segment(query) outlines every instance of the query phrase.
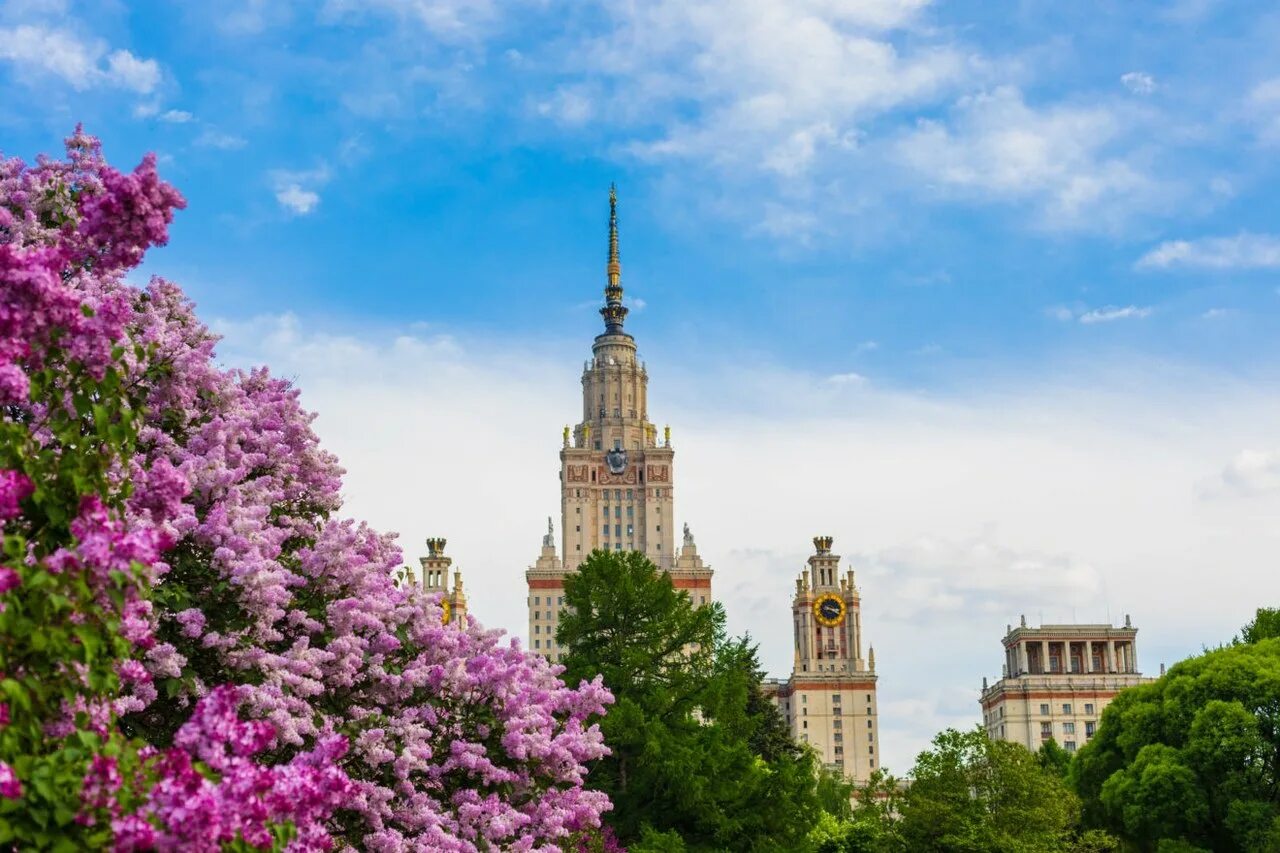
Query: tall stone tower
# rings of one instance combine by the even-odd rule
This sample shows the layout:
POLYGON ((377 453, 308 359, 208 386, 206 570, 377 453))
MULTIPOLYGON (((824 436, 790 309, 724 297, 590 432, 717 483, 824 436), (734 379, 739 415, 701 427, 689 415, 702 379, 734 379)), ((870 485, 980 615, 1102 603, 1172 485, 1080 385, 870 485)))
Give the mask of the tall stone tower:
POLYGON ((604 331, 593 339, 591 359, 585 362, 581 379, 583 399, 580 423, 563 428, 560 473, 562 557, 556 554, 551 523, 538 560, 526 573, 529 589, 529 640, 531 649, 557 660, 562 652, 553 643, 559 611, 563 604, 563 579, 594 550, 641 551, 658 567, 671 573, 676 586, 689 592, 697 604, 710 600, 712 570, 701 563, 691 536, 686 533, 680 552, 676 548, 674 512, 674 455, 669 428, 665 429, 661 440, 647 410, 647 367, 638 359, 635 339, 623 329, 628 309, 624 304, 619 251, 616 190, 611 186, 607 261, 603 308, 604 331))
POLYGON ((814 746, 822 763, 840 771, 855 782, 864 782, 879 765, 878 722, 874 649, 869 648, 864 659, 860 596, 852 569, 841 574, 838 555, 832 553, 832 536, 814 537, 815 552, 808 560, 808 567, 796 580, 792 607, 794 642, 793 672, 788 680, 767 685, 796 739, 814 746))
POLYGON ((452 559, 445 554, 446 539, 433 537, 427 539, 428 555, 420 558, 420 576, 416 580, 411 573, 407 574, 411 582, 417 580, 426 592, 440 592, 445 622, 466 628, 468 619, 466 598, 464 593, 461 570, 451 570, 452 559))

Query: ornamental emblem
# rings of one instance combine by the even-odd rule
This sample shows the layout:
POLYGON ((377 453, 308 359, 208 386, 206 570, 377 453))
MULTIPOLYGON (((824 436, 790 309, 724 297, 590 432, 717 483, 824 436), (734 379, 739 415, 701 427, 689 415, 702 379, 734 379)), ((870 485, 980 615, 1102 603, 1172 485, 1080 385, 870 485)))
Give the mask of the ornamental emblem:
POLYGON ((618 475, 622 474, 626 470, 627 464, 627 453, 625 449, 619 448, 615 448, 605 453, 605 458, 606 464, 611 474, 618 475))

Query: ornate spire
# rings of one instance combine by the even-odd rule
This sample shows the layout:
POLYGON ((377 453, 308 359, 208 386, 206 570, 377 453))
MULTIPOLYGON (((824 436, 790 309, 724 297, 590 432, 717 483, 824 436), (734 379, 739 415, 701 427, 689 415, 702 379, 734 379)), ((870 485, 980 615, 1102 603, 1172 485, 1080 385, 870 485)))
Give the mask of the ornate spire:
POLYGON ((605 289, 605 306, 599 310, 605 321, 606 334, 623 334, 623 325, 628 309, 622 304, 623 290, 620 280, 621 272, 618 242, 616 185, 611 184, 610 190, 609 247, 607 266, 607 283, 605 289))

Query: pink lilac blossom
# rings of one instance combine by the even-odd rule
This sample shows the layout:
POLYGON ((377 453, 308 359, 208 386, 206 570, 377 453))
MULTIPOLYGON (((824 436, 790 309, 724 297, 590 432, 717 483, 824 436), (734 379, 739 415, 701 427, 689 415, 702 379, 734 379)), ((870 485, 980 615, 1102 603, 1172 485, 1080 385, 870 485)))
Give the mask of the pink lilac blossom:
POLYGON ((34 485, 29 478, 19 471, 0 471, 0 523, 17 517, 20 512, 20 502, 30 496, 34 490, 34 485))
MULTIPOLYGON (((137 655, 117 668, 124 689, 112 704, 80 697, 63 712, 91 711, 96 726, 112 726, 111 712, 142 711, 155 702, 161 680, 177 708, 208 693, 170 751, 153 759, 162 778, 144 815, 118 815, 113 821, 117 847, 137 850, 194 843, 174 821, 220 837, 232 825, 258 838, 274 791, 290 790, 289 800, 328 803, 326 788, 301 771, 330 769, 340 757, 354 779, 341 804, 362 820, 346 842, 374 850, 552 850, 575 833, 599 826, 608 798, 582 788, 588 764, 608 752, 593 719, 613 700, 599 681, 566 687, 557 668, 478 626, 443 626, 437 598, 394 582, 402 557, 389 537, 333 516, 340 508, 341 468, 320 446, 294 387, 264 370, 221 370, 213 363, 215 340, 178 286, 157 277, 142 291, 122 278, 150 246, 161 244, 181 196, 158 178, 152 157, 127 176, 105 165, 97 141, 76 130, 65 163, 41 158, 33 169, 13 159, 0 163, 0 405, 26 401, 30 371, 43 365, 55 339, 66 358, 99 377, 111 365, 145 401, 136 456, 123 461, 116 477, 131 488, 120 518, 89 497, 73 525, 74 541, 45 560, 53 571, 82 571, 95 585, 128 566, 141 568, 142 588, 155 585, 159 606, 128 587, 120 628, 137 655), (273 755, 297 757, 272 768, 271 788, 245 753, 261 749, 270 732, 273 755), (192 770, 192 757, 228 768, 216 785, 192 770), (227 680, 244 682, 231 699, 215 685, 227 680), (235 704, 259 723, 233 721, 235 704)), ((327 838, 317 819, 300 824, 296 842, 323 848, 327 838)), ((107 789, 111 772, 97 768, 103 780, 90 799, 107 789)))
POLYGON ((253 760, 273 740, 272 726, 261 721, 242 721, 236 711, 244 688, 221 686, 199 702, 189 721, 178 731, 173 748, 142 757, 157 778, 144 803, 134 814, 121 814, 116 794, 123 784, 116 760, 97 756, 84 780, 83 800, 87 810, 105 812, 112 822, 116 851, 155 850, 217 853, 224 844, 241 839, 256 848, 266 849, 274 845, 270 827, 288 824, 295 829, 295 837, 286 849, 300 851, 333 849, 332 839, 323 825, 351 792, 352 782, 338 765, 347 747, 342 737, 324 738, 313 751, 300 754, 288 763, 269 767, 253 760), (202 772, 195 762, 200 761, 209 772, 202 772))

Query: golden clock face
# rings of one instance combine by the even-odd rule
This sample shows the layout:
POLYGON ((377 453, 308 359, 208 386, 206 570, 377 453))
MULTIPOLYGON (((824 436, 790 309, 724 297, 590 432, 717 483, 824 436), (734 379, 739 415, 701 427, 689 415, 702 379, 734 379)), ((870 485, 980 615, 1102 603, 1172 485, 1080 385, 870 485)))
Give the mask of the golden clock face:
POLYGON ((451 622, 452 614, 452 609, 451 604, 448 599, 442 599, 440 603, 442 610, 442 620, 443 624, 448 624, 451 622))
POLYGON ((819 598, 814 602, 813 609, 816 620, 822 625, 828 627, 834 627, 839 625, 845 620, 846 610, 843 600, 836 595, 828 594, 819 598))

